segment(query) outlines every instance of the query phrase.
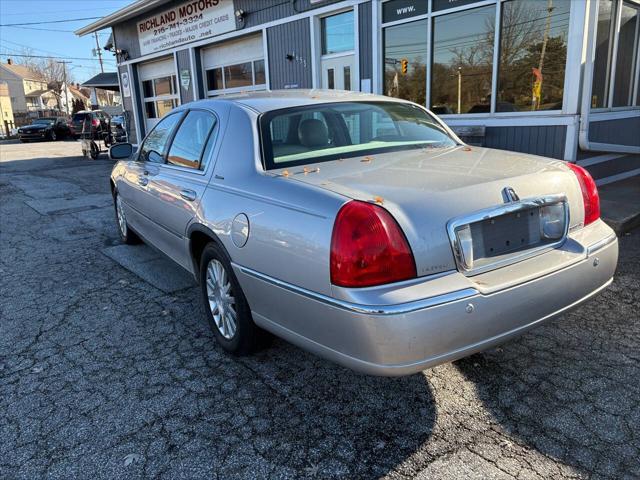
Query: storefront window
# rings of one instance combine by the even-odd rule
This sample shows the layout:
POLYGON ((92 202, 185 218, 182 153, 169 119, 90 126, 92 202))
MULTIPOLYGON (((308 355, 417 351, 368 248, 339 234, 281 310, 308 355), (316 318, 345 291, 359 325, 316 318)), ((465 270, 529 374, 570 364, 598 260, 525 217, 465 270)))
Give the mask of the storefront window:
POLYGON ((592 100, 592 108, 599 108, 606 107, 608 103, 609 77, 610 79, 609 63, 611 44, 612 12, 613 4, 613 0, 600 0, 598 8, 597 35, 593 77, 592 100))
POLYGON ((216 68, 207 71, 207 80, 208 90, 218 90, 223 89, 222 72, 222 68, 216 68))
POLYGON ((322 44, 322 55, 354 50, 354 15, 353 11, 348 11, 343 13, 327 17, 321 18, 322 44))
POLYGON ((227 66, 224 67, 225 84, 226 88, 235 88, 249 86, 253 85, 252 72, 252 63, 249 62, 227 66))
POLYGON ((143 93, 144 97, 152 97, 154 96, 153 91, 153 83, 151 80, 147 80, 142 82, 143 89, 143 93))
POLYGON ((532 2, 525 0, 513 0, 503 4, 502 11, 501 42, 497 111, 558 110, 562 108, 569 22, 571 0, 551 0, 532 2))
POLYGON ((634 72, 634 60, 637 56, 639 31, 638 28, 638 22, 640 7, 624 2, 622 6, 616 62, 616 68, 614 89, 613 96, 613 107, 632 106, 632 98, 634 81, 635 77, 634 72))
POLYGON ((226 89, 253 87, 260 87, 265 85, 266 81, 264 60, 263 59, 208 69, 206 73, 207 88, 211 95, 215 95, 216 93, 226 89))
POLYGON ((433 111, 440 114, 453 113, 490 113, 491 104, 493 52, 495 23, 495 5, 488 6, 435 17, 433 27, 433 63, 431 85, 431 102, 433 111))
POLYGON ((426 101, 426 72, 428 36, 427 31, 428 21, 427 19, 389 27, 384 29, 384 94, 391 97, 401 98, 425 105, 426 101))
POLYGON ((154 79, 155 93, 156 96, 165 95, 170 95, 173 93, 172 88, 172 81, 170 76, 166 76, 168 77, 163 77, 154 79))
POLYGON ((256 85, 262 85, 266 83, 265 69, 264 60, 258 60, 253 62, 254 64, 254 79, 256 85))

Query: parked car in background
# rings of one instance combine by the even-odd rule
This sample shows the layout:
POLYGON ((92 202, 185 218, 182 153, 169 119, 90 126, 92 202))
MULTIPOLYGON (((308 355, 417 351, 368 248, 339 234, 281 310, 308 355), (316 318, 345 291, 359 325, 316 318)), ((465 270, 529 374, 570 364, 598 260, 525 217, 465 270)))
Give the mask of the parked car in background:
POLYGON ((255 349, 266 330, 346 366, 375 375, 406 375, 492 347, 564 312, 600 292, 611 283, 618 257, 617 235, 599 218, 599 197, 594 181, 582 167, 532 155, 467 146, 438 118, 416 103, 386 97, 348 92, 288 90, 235 95, 186 104, 164 116, 142 142, 137 153, 129 143, 111 146, 111 158, 122 159, 112 168, 111 185, 118 228, 123 241, 130 244, 142 238, 177 262, 198 280, 207 318, 220 346, 233 354, 246 354, 255 349))
POLYGON ((18 128, 18 136, 21 142, 27 142, 33 140, 49 140, 53 141, 74 136, 74 133, 69 121, 64 117, 48 117, 33 120, 32 124, 27 126, 18 128))
POLYGON ((77 139, 83 132, 83 125, 86 129, 85 134, 91 134, 93 139, 101 139, 103 134, 109 133, 109 123, 110 117, 106 112, 99 110, 95 110, 91 111, 80 111, 74 114, 73 114, 71 123, 77 139))

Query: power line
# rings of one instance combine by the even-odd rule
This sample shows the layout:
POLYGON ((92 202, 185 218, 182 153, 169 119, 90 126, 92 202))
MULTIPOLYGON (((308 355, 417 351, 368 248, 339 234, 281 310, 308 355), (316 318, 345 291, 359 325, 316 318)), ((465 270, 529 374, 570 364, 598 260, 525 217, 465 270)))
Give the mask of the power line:
POLYGON ((37 55, 15 54, 0 54, 0 56, 10 57, 33 58, 43 58, 47 59, 49 58, 53 59, 76 60, 87 60, 96 61, 96 58, 76 57, 71 57, 52 55, 37 55))
POLYGON ((86 18, 81 18, 61 20, 55 20, 35 22, 18 23, 10 24, 0 24, 0 27, 12 27, 17 26, 38 25, 54 23, 65 23, 78 21, 93 20, 99 19, 104 17, 84 17, 86 18))

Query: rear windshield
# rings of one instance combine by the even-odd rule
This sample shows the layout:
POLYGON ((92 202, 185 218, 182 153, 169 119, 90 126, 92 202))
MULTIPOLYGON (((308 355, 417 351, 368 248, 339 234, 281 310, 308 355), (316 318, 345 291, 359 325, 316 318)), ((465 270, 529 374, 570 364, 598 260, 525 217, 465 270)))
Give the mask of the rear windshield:
POLYGON ((276 110, 263 115, 260 121, 265 167, 269 169, 308 164, 344 158, 410 149, 451 147, 457 144, 429 113, 413 105, 394 102, 339 102, 276 110))

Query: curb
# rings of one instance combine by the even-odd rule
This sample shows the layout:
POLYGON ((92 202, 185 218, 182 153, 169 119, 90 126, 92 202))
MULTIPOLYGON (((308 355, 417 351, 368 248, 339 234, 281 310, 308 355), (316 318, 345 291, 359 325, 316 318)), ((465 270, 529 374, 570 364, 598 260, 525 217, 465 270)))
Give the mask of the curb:
POLYGON ((620 220, 616 220, 609 218, 603 217, 602 220, 610 226, 615 232, 618 237, 619 237, 639 226, 640 226, 640 212, 636 213, 620 220))

